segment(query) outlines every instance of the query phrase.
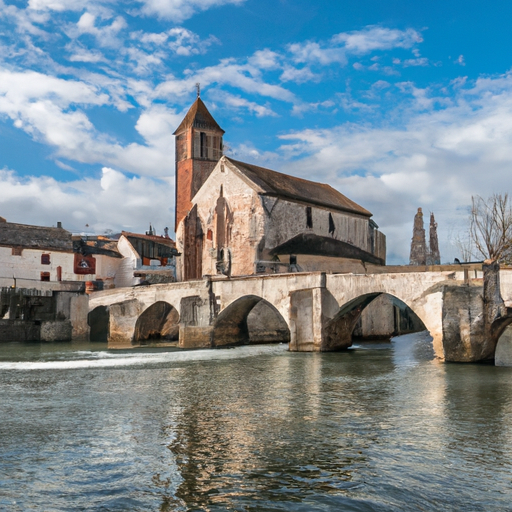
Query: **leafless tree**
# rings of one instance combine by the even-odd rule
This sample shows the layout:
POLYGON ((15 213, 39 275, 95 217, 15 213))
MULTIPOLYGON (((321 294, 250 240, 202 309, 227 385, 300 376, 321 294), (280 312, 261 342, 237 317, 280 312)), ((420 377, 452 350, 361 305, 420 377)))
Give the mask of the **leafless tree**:
POLYGON ((508 194, 494 194, 487 199, 485 199, 480 196, 473 196, 470 217, 470 238, 477 252, 487 260, 500 263, 510 263, 512 259, 512 206, 509 200, 508 194))
POLYGON ((475 254, 474 245, 468 231, 462 233, 458 232, 455 236, 451 235, 451 242, 457 250, 460 261, 465 262, 469 262, 475 260, 475 254))

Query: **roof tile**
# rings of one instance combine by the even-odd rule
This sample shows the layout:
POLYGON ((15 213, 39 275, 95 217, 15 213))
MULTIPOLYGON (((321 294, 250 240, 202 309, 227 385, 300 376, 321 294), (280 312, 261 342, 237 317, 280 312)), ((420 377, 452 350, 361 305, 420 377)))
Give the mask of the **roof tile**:
POLYGON ((372 217, 372 213, 348 198, 333 188, 329 185, 311 181, 277 172, 272 170, 224 157, 230 162, 259 187, 264 190, 264 194, 285 198, 322 206, 348 212, 354 213, 368 217, 372 217))

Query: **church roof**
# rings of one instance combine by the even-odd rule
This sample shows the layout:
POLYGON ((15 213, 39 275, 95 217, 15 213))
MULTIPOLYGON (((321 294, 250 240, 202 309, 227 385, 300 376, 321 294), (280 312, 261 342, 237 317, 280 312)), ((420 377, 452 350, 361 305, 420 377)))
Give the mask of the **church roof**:
POLYGON ((262 189, 264 195, 274 196, 322 206, 348 212, 354 213, 368 217, 373 214, 345 196, 330 186, 326 184, 311 181, 280 173, 272 170, 224 157, 241 171, 250 180, 262 189))
POLYGON ((191 107, 181 123, 174 133, 174 135, 178 134, 192 127, 199 128, 219 130, 223 133, 226 133, 220 127, 210 113, 202 100, 199 96, 191 107))

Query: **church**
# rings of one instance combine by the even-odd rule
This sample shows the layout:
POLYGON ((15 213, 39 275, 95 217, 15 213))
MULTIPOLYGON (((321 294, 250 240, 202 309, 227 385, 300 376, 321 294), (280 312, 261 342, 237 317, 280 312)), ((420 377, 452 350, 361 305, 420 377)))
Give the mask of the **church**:
POLYGON ((328 185, 302 179, 236 160, 223 154, 223 137, 225 133, 212 116, 199 95, 174 134, 176 146, 175 199, 175 225, 177 249, 181 254, 177 262, 178 280, 186 281, 219 274, 229 276, 254 275, 281 272, 315 271, 338 272, 355 272, 363 270, 365 265, 386 265, 386 238, 373 220, 370 212, 328 185))

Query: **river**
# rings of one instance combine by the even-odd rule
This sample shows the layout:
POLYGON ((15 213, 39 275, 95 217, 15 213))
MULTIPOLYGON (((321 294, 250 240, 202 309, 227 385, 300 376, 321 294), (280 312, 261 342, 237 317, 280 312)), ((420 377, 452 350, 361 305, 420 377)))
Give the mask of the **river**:
POLYGON ((512 369, 481 365, 443 364, 434 360, 429 336, 421 333, 393 339, 391 343, 360 344, 343 353, 289 353, 284 345, 248 346, 222 350, 181 351, 160 349, 109 351, 101 344, 26 345, 10 343, 0 344, 0 511, 266 511, 499 511, 512 510, 512 369))

